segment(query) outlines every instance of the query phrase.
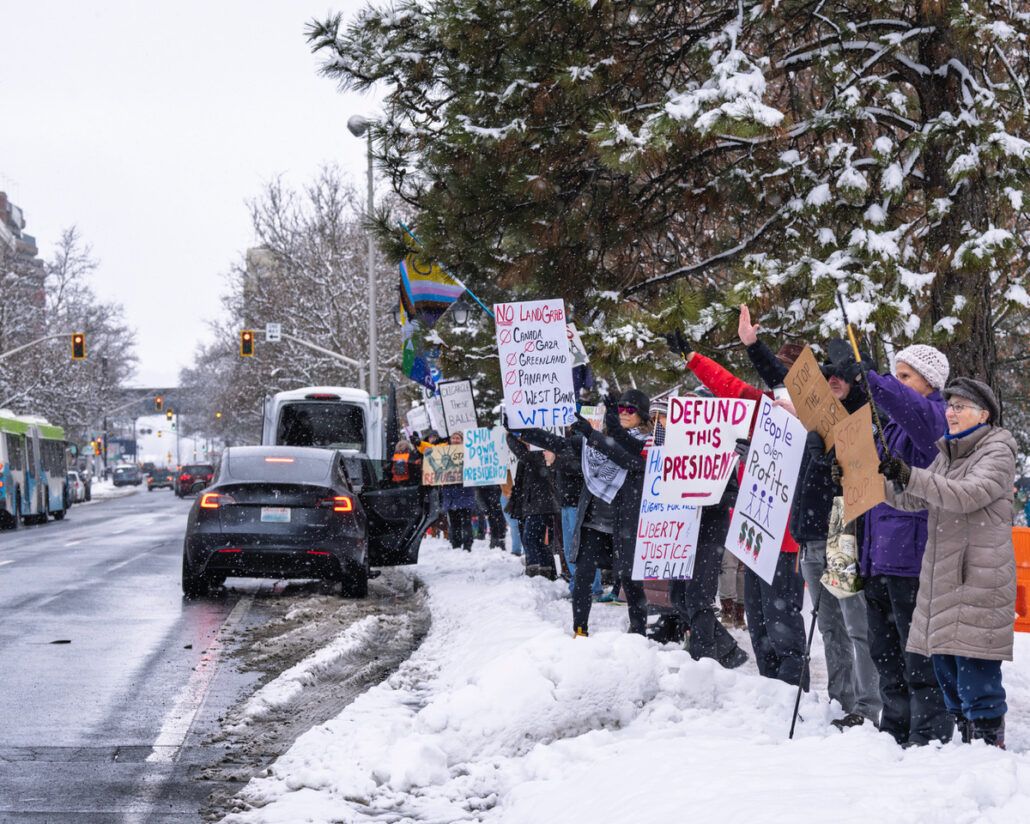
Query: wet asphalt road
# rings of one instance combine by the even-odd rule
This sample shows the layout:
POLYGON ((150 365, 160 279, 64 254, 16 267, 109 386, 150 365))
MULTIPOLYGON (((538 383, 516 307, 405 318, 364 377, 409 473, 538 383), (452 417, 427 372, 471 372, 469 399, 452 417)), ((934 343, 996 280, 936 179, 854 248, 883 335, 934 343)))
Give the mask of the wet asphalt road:
POLYGON ((143 489, 133 496, 74 506, 64 521, 0 532, 0 822, 179 822, 199 820, 197 811, 213 786, 192 780, 204 765, 221 756, 218 748, 201 742, 216 730, 225 710, 253 687, 258 675, 238 673, 229 661, 234 633, 259 617, 250 614, 251 596, 230 592, 222 597, 193 602, 183 600, 179 583, 182 540, 191 499, 178 500, 167 489, 148 493, 143 489))

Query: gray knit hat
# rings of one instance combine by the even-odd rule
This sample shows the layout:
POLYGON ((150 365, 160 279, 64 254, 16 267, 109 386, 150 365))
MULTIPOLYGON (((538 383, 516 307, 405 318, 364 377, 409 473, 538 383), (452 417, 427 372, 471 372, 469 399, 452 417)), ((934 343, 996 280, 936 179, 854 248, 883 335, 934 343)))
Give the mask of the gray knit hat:
POLYGON ((907 364, 917 371, 934 389, 941 390, 947 383, 950 371, 950 365, 947 357, 939 350, 931 346, 922 344, 914 344, 903 349, 896 354, 895 361, 901 361, 907 364))
POLYGON ((968 400, 985 410, 989 413, 988 423, 995 425, 1000 424, 1000 405, 991 387, 985 383, 968 377, 958 377, 941 393, 945 400, 950 400, 951 397, 958 397, 968 400))

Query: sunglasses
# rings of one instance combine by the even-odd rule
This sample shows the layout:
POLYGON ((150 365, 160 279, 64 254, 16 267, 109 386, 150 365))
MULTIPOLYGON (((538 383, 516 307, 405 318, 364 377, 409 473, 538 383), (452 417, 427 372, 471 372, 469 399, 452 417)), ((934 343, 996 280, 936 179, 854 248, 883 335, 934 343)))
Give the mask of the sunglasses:
POLYGON ((617 408, 619 414, 633 415, 638 413, 637 407, 630 405, 623 405, 619 404, 617 408))

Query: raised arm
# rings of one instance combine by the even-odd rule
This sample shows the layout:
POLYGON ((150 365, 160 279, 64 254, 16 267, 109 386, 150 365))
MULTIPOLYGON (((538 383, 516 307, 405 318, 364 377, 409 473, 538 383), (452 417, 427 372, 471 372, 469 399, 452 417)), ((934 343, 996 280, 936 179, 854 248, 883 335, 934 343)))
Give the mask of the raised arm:
POLYGON ((627 434, 630 439, 634 441, 635 450, 626 448, 616 441, 614 437, 593 430, 586 440, 589 445, 609 458, 620 467, 633 471, 643 471, 645 464, 645 460, 640 450, 642 444, 627 434))
POLYGON ((744 345, 751 361, 763 381, 770 388, 783 384, 789 370, 779 360, 768 346, 758 339, 759 323, 752 323, 749 309, 746 304, 741 304, 738 322, 738 337, 744 345))
POLYGON ((510 452, 514 455, 517 460, 521 460, 530 452, 524 443, 519 440, 512 432, 507 432, 506 441, 510 452))
MULTIPOLYGON (((578 435, 574 434, 567 438, 538 428, 517 430, 519 438, 527 443, 550 451, 556 454, 563 449, 571 447, 578 451, 579 447, 577 441, 581 440, 578 435)), ((513 433, 509 433, 510 438, 513 433)))
POLYGON ((928 398, 905 385, 892 375, 881 376, 875 372, 869 370, 867 377, 873 400, 908 436, 916 450, 927 464, 937 455, 935 443, 948 432, 945 415, 945 405, 936 392, 928 398))
POLYGON ((764 396, 762 392, 734 375, 724 367, 709 358, 693 351, 686 359, 687 368, 694 373, 701 382, 718 397, 747 399, 758 401, 764 396))

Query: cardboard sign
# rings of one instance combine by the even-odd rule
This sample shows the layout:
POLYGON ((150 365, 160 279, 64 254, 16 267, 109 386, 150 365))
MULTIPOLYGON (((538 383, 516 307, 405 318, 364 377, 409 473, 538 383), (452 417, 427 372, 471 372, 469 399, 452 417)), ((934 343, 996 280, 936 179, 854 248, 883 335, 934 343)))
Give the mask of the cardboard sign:
POLYGON ((784 409, 774 406, 769 398, 759 400, 758 417, 724 547, 768 583, 772 583, 780 550, 787 527, 804 451, 807 432, 799 420, 784 409))
POLYGON ((670 397, 663 457, 661 495, 664 502, 703 506, 718 503, 737 464, 736 439, 748 437, 755 401, 740 399, 719 399, 692 397, 670 397))
POLYGON ((560 299, 527 302, 494 304, 494 311, 505 408, 512 428, 566 426, 573 422, 576 408, 564 302, 560 299))
POLYGON ((866 404, 834 426, 833 433, 837 460, 843 471, 844 520, 849 523, 878 504, 885 501, 884 480, 878 471, 879 459, 875 446, 870 405, 866 404))
POLYGON ((456 433, 479 427, 472 387, 470 380, 448 382, 440 383, 438 387, 448 433, 456 433))
POLYGON ((573 367, 589 364, 589 359, 580 333, 574 324, 570 323, 566 327, 573 367))
POLYGON ((406 419, 408 427, 413 431, 423 434, 431 428, 431 425, 428 411, 425 406, 420 406, 411 408, 406 414, 406 419))
POLYGON ((426 399, 425 404, 429 417, 431 426, 439 435, 444 436, 449 435, 446 425, 442 401, 438 395, 434 395, 426 399))
POLYGON ((509 452, 505 438, 505 430, 501 427, 483 428, 467 429, 463 432, 464 461, 463 470, 463 485, 469 487, 495 485, 505 483, 509 466, 509 452))
POLYGON ((423 465, 422 484, 428 486, 437 486, 462 483, 463 473, 463 459, 464 451, 462 445, 445 444, 432 447, 426 450, 423 457, 423 465))
POLYGON ((632 579, 637 580, 687 580, 691 578, 695 561, 702 508, 663 502, 659 493, 663 461, 662 448, 652 447, 648 452, 643 491, 637 530, 632 579))
POLYGON ((824 446, 827 451, 834 445, 833 428, 835 424, 845 419, 848 413, 842 404, 833 394, 810 348, 806 346, 787 374, 785 384, 791 400, 802 423, 808 431, 818 431, 824 442, 824 446))

